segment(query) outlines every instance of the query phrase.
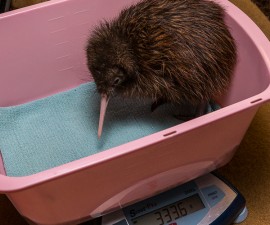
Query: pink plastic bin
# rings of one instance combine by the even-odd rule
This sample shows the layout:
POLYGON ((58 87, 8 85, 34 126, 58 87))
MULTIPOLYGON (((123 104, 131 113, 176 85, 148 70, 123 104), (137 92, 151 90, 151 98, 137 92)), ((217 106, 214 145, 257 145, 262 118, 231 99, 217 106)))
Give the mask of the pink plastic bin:
MULTIPOLYGON (((270 43, 256 25, 242 12, 226 0, 218 0, 227 10, 226 20, 238 45, 239 57, 234 79, 228 94, 219 100, 223 108, 210 114, 117 147, 33 175, 22 177, 9 177, 5 175, 3 163, 0 162, 0 192, 6 194, 20 213, 30 222, 40 224, 75 224, 84 220, 99 216, 189 180, 213 170, 229 162, 242 139, 259 106, 270 99, 270 43)), ((77 86, 89 78, 84 50, 87 37, 92 28, 103 18, 110 18, 118 13, 120 9, 134 0, 53 0, 51 1, 0 15, 0 107, 20 104, 60 92, 77 86)))

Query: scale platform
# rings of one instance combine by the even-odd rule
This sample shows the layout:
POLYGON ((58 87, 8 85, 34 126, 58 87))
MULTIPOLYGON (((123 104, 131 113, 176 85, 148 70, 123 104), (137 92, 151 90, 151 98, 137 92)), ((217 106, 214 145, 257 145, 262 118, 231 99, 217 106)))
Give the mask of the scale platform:
POLYGON ((215 174, 210 173, 165 192, 132 205, 102 217, 102 225, 228 225, 234 223, 240 223, 247 218, 247 210, 244 197, 240 194, 238 190, 227 181, 215 174))

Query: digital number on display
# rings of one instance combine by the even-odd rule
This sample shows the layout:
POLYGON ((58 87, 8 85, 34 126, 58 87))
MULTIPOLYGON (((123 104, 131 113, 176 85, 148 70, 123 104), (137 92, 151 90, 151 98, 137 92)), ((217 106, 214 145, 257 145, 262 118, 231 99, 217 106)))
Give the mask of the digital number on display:
POLYGON ((156 225, 165 225, 186 216, 199 210, 205 208, 205 206, 202 201, 198 194, 196 194, 181 200, 173 203, 166 206, 145 214, 134 218, 130 218, 133 225, 147 225, 151 224, 156 225))

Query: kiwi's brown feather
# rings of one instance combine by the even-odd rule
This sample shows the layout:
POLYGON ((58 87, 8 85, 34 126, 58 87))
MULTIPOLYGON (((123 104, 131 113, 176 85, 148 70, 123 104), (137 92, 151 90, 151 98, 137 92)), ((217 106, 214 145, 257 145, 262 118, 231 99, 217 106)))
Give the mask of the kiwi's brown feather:
POLYGON ((224 22, 224 9, 216 3, 206 0, 143 0, 122 10, 118 17, 110 21, 101 23, 90 36, 87 48, 88 65, 96 83, 98 92, 108 94, 113 77, 120 73, 124 78, 122 83, 115 88, 114 92, 126 97, 150 98, 156 100, 161 98, 165 101, 178 103, 187 102, 197 104, 223 94, 229 86, 237 58, 236 46, 228 28, 224 22))

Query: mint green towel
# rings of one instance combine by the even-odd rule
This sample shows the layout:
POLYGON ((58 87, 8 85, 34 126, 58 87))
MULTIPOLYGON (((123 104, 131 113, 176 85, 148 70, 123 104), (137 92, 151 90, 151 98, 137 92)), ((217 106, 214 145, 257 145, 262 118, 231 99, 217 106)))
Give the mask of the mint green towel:
MULTIPOLYGON (((180 121, 174 118, 175 110, 174 106, 166 105, 160 106, 157 110, 152 113, 150 112, 151 102, 147 101, 143 102, 135 100, 123 100, 119 97, 112 98, 109 103, 105 119, 102 136, 100 140, 97 137, 98 120, 99 116, 100 98, 94 83, 86 83, 75 88, 55 95, 18 106, 0 108, 0 149, 3 159, 6 172, 8 176, 24 176, 33 174, 84 157, 91 155, 165 129, 180 123, 180 121)), ((210 106, 208 112, 213 111, 210 106)))

